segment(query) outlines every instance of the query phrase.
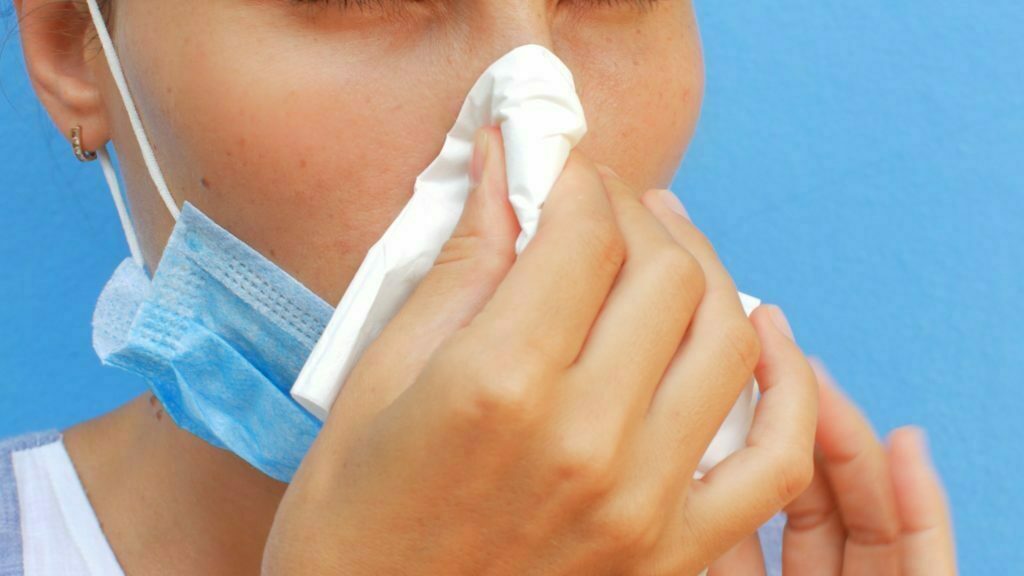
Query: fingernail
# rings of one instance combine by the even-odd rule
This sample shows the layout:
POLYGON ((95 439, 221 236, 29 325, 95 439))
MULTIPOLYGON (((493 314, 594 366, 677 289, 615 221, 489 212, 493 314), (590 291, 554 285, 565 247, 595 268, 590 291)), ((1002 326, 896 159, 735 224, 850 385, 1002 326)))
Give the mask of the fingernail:
POLYGON ((781 331, 788 336, 792 340, 796 341, 793 332, 788 320, 780 307, 776 305, 770 305, 770 316, 773 324, 781 331))
POLYGON ((689 220, 690 220, 689 214, 680 200, 671 190, 663 189, 659 191, 662 201, 667 208, 689 220))
POLYGON ((476 188, 482 180, 488 154, 490 131, 486 129, 479 129, 475 138, 470 173, 471 187, 476 188))

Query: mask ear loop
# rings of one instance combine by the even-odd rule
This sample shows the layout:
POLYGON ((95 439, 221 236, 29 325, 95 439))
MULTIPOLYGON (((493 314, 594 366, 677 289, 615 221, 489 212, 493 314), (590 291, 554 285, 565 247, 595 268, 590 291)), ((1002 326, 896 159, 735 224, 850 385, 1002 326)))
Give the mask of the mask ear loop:
MULTIPOLYGON (((128 115, 132 129, 136 137, 145 165, 158 192, 172 217, 177 222, 180 211, 168 188, 130 93, 122 67, 104 18, 96 0, 86 0, 92 20, 103 49, 106 60, 128 115)), ((112 194, 133 260, 141 265, 143 261, 139 243, 126 206, 106 145, 97 150, 105 178, 112 194)))
POLYGON ((133 261, 142 268, 145 269, 145 263, 136 232, 130 218, 125 201, 120 188, 116 172, 112 164, 106 145, 105 144, 96 151, 109 189, 113 198, 118 214, 133 261))

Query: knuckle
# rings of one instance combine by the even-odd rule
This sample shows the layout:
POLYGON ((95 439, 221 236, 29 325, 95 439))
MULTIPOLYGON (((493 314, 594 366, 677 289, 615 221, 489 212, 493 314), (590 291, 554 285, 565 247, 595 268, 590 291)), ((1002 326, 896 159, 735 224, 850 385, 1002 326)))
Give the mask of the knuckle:
POLYGON ((434 262, 434 268, 450 266, 456 264, 463 265, 468 268, 468 274, 472 281, 492 282, 501 279, 514 262, 515 258, 515 252, 512 246, 475 235, 459 235, 448 238, 434 262))
MULTIPOLYGON (((534 375, 538 377, 551 377, 550 373, 556 370, 563 369, 574 359, 578 351, 572 352, 574 347, 571 340, 564 338, 561 332, 557 330, 533 330, 526 334, 520 335, 513 339, 506 339, 498 349, 503 349, 511 371, 524 370, 530 374, 524 376, 534 375)), ((493 363, 494 352, 484 353, 484 358, 490 358, 493 363)))
POLYGON ((652 550, 657 544, 660 533, 658 519, 660 512, 655 502, 641 502, 633 500, 627 504, 617 503, 603 507, 591 518, 591 529, 599 540, 606 546, 615 550, 636 553, 652 550))
POLYGON ((813 455, 810 451, 806 452, 795 448, 781 450, 778 456, 774 472, 775 480, 774 484, 778 501, 784 505, 790 503, 804 492, 812 482, 814 471, 813 455))
POLYGON ((848 540, 867 547, 889 547, 899 545, 901 538, 901 528, 897 520, 884 521, 878 525, 867 526, 863 526, 856 523, 848 523, 846 527, 848 540))
POLYGON ((473 269, 471 275, 471 282, 495 285, 501 281, 511 268, 515 261, 515 255, 514 250, 503 250, 495 247, 481 253, 479 257, 473 260, 473 269))
POLYGON ((610 444, 597 440, 592 433, 564 432, 553 441, 548 466, 555 483, 561 485, 570 485, 575 496, 587 499, 598 498, 610 492, 616 480, 615 459, 614 450, 610 449, 610 444))
POLYGON ((662 279, 661 283, 666 286, 676 288, 681 293, 696 301, 702 297, 706 288, 706 278, 702 267, 698 259, 691 253, 680 245, 673 243, 667 243, 652 260, 652 265, 662 279))
POLYGON ((722 325, 720 333, 721 344, 725 351, 748 372, 753 372, 760 358, 761 352, 761 343, 755 328, 745 316, 741 316, 727 322, 722 325))
POLYGON ((597 218, 582 220, 578 221, 580 240, 585 254, 596 262, 602 272, 617 273, 626 259, 626 246, 625 241, 617 225, 612 219, 597 218))
POLYGON ((493 364, 487 364, 477 359, 470 370, 473 376, 464 380, 456 406, 456 410, 460 421, 479 427, 487 426, 505 428, 530 421, 538 411, 541 377, 537 369, 532 368, 533 362, 518 362, 514 367, 498 371, 493 364))

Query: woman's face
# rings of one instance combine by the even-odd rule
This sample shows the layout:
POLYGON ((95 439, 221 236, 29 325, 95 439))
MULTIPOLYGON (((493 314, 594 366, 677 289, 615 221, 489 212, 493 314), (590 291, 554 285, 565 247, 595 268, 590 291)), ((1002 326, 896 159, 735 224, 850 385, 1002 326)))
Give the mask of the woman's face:
MULTIPOLYGON (((693 133, 704 85, 699 40, 690 0, 179 0, 114 0, 114 35, 135 99, 171 191, 179 201, 188 200, 331 303, 337 303, 364 256, 410 197, 415 177, 436 157, 470 87, 489 64, 516 46, 535 42, 549 47, 572 69, 591 130, 577 149, 594 160, 608 164, 638 188, 667 187, 693 133)), ((100 57, 89 64, 101 87, 113 140, 118 149, 148 261, 155 264, 173 224, 146 173, 116 89, 100 57)))

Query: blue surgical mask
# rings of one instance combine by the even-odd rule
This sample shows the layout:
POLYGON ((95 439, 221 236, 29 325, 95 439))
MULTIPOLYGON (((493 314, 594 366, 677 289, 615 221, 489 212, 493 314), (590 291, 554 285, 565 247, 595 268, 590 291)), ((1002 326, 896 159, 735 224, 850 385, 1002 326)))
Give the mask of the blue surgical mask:
POLYGON ((88 0, 91 14, 151 178, 176 223, 152 280, 146 273, 137 237, 106 148, 97 149, 132 255, 119 266, 101 294, 94 315, 94 346, 102 362, 143 376, 171 418, 180 427, 215 446, 229 450, 265 474, 280 481, 290 481, 322 424, 290 397, 289 390, 333 312, 330 306, 285 272, 188 203, 180 210, 169 192, 130 95, 120 63, 95 0, 88 0))
POLYGON ((289 482, 322 424, 292 399, 288 391, 330 317, 333 308, 276 266, 186 202, 151 282, 131 258, 124 261, 99 298, 93 321, 95 349, 103 362, 143 376, 176 425, 214 445, 231 451, 267 475, 284 482, 289 482))

